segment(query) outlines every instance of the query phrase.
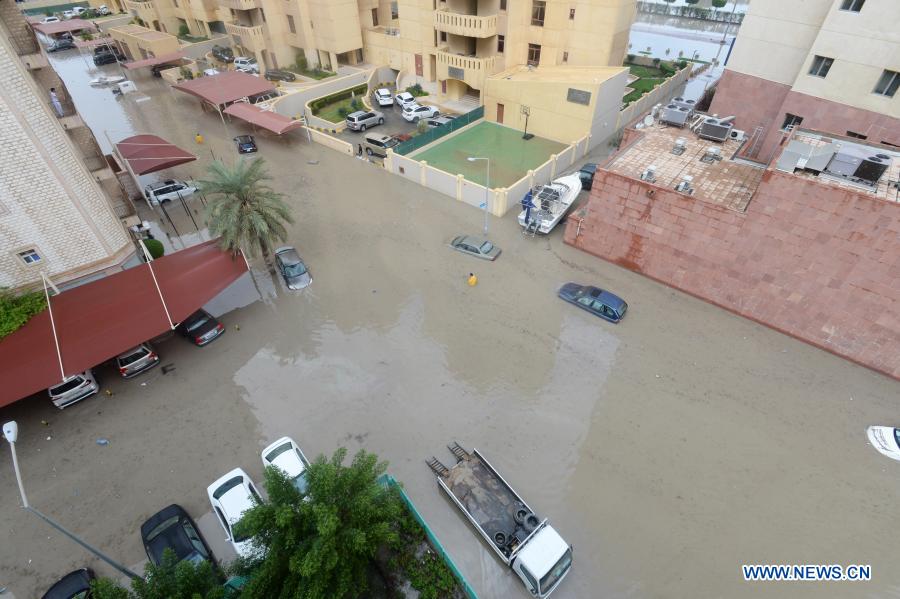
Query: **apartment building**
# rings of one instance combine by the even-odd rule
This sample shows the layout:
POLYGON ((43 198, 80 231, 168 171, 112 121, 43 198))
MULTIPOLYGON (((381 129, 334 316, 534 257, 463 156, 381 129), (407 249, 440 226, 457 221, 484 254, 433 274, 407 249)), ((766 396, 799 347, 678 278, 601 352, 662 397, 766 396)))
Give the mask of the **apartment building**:
MULTIPOLYGON (((210 37, 226 33, 223 21, 230 18, 228 4, 232 3, 224 0, 122 0, 125 11, 139 19, 149 28, 178 36, 184 26, 190 35, 201 37, 210 37)), ((90 0, 95 4, 100 4, 104 0, 90 0)))
POLYGON ((131 213, 131 207, 124 198, 118 180, 102 154, 92 133, 75 110, 63 83, 51 67, 38 44, 34 33, 14 2, 1 2, 0 8, 0 189, 0 287, 16 288, 39 286, 43 272, 59 285, 120 269, 134 258, 135 248, 120 219, 131 213))
POLYGON ((900 19, 900 3, 895 0, 752 0, 709 111, 723 115, 737 115, 736 126, 753 136, 749 155, 767 162, 788 132, 799 127, 900 147, 900 34, 896 26, 900 19))

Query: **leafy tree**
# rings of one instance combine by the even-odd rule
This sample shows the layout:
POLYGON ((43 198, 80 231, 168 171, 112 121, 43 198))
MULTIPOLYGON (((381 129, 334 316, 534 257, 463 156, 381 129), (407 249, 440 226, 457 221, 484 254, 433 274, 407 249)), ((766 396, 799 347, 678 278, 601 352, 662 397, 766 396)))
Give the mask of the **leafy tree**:
POLYGON ((399 538, 394 525, 403 509, 394 494, 377 482, 378 477, 386 471, 386 462, 378 462, 376 455, 361 451, 356 454, 349 466, 344 465, 347 449, 339 448, 330 460, 320 455, 309 467, 306 474, 307 489, 305 498, 280 470, 269 467, 264 478, 270 500, 247 511, 238 526, 242 531, 254 537, 264 556, 244 566, 252 573, 252 579, 242 592, 243 597, 266 599, 285 598, 316 599, 351 599, 362 595, 367 587, 367 576, 379 548, 397 543, 399 538))
POLYGON ((726 6, 728 0, 711 0, 711 5, 715 8, 722 8, 726 6))
POLYGON ((46 297, 43 291, 30 292, 17 295, 4 288, 0 288, 0 339, 25 325, 30 318, 46 309, 46 297))
POLYGON ((145 239, 141 241, 145 247, 150 255, 154 260, 163 256, 165 252, 164 246, 159 240, 153 239, 145 239))
POLYGON ((259 251, 267 265, 272 269, 270 254, 273 247, 287 238, 285 224, 294 222, 291 210, 283 199, 283 195, 270 188, 266 182, 272 178, 266 173, 264 160, 259 158, 251 161, 238 161, 232 168, 219 161, 214 162, 208 167, 209 179, 200 181, 201 190, 211 196, 206 209, 207 222, 211 234, 221 237, 220 244, 223 249, 236 254, 240 249, 253 258, 259 251))
POLYGON ((103 578, 92 582, 92 596, 96 599, 222 599, 225 595, 219 576, 208 561, 196 565, 186 561, 178 562, 176 555, 171 549, 165 549, 161 565, 148 565, 145 579, 132 580, 132 588, 129 592, 112 580, 103 578))

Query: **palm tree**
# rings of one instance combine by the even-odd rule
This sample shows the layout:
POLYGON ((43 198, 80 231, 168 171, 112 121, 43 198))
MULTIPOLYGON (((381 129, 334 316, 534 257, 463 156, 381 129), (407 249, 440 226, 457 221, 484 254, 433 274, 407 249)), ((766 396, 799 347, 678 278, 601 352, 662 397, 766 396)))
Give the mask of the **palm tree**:
POLYGON ((268 267, 272 270, 270 255, 272 249, 277 243, 285 240, 287 236, 285 225, 294 222, 290 207, 284 202, 282 194, 275 191, 264 182, 271 179, 265 169, 264 159, 260 158, 250 161, 241 160, 231 168, 220 161, 213 162, 208 169, 209 179, 200 181, 200 190, 211 196, 206 209, 207 222, 211 234, 219 236, 222 249, 236 254, 241 249, 250 257, 255 257, 259 251, 268 267))

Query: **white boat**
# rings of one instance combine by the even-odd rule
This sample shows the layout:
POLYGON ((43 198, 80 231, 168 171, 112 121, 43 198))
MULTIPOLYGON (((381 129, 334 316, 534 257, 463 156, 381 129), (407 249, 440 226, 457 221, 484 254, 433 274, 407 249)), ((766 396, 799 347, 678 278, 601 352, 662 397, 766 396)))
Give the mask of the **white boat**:
POLYGON ((582 188, 580 177, 575 173, 554 180, 547 184, 536 187, 523 198, 521 202, 523 208, 518 217, 519 224, 524 228, 526 233, 536 233, 547 234, 561 221, 574 202, 582 188))
POLYGON ((90 85, 95 86, 102 86, 120 83, 126 79, 124 76, 101 76, 90 81, 90 85))

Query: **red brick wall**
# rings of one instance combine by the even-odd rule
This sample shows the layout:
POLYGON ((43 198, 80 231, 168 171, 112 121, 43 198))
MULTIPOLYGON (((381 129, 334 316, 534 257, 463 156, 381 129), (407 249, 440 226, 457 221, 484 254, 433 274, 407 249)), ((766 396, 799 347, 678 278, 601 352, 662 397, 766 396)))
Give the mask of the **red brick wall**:
POLYGON ((736 115, 735 127, 746 132, 748 136, 752 134, 756 126, 762 126, 768 131, 772 129, 772 123, 781 116, 774 128, 780 127, 783 120, 783 112, 781 108, 785 98, 790 90, 790 86, 726 69, 717 85, 715 94, 708 113, 724 116, 736 115))
POLYGON ((588 207, 569 218, 564 238, 567 243, 810 343, 900 379, 900 205, 849 192, 776 171, 767 172, 745 214, 734 212, 652 185, 602 170, 596 174, 588 207))

